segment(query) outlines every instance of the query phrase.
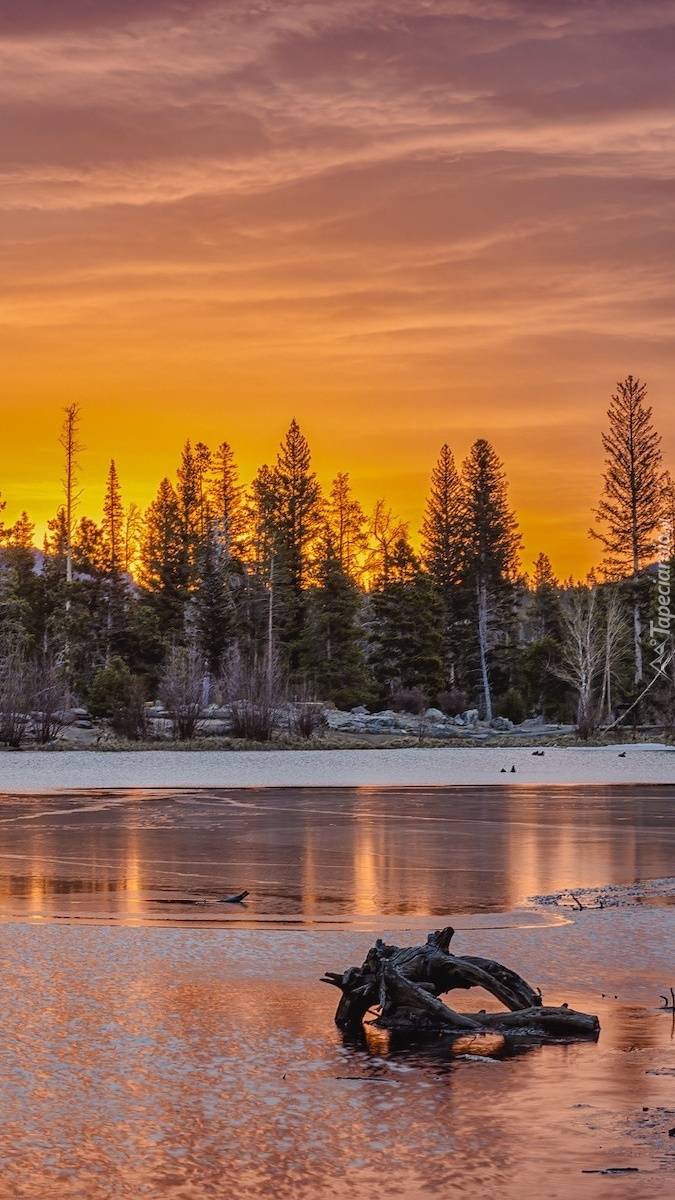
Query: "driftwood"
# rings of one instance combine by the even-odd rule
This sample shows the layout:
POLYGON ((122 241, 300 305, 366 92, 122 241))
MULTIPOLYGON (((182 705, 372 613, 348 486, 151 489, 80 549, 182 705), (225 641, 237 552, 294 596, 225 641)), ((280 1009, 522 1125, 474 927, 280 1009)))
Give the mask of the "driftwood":
POLYGON ((379 938, 360 967, 352 967, 342 973, 327 972, 321 981, 340 988, 342 995, 335 1016, 336 1024, 345 1031, 360 1031, 368 1011, 377 1009, 374 1024, 389 1031, 462 1034, 489 1030, 500 1033, 530 1033, 540 1036, 597 1036, 599 1028, 598 1016, 577 1012, 564 1005, 557 1007, 543 1006, 541 994, 514 972, 497 962, 481 957, 452 955, 448 949, 455 930, 448 927, 429 934, 426 944, 404 948, 387 945, 379 938), (506 1012, 460 1014, 439 999, 439 995, 458 989, 465 990, 480 986, 504 1005, 506 1012))

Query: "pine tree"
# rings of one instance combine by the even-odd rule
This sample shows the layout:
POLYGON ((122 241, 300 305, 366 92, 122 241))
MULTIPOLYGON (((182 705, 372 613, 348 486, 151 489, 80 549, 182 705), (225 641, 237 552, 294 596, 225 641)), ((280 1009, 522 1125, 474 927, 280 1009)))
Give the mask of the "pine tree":
POLYGON ((45 555, 54 567, 59 567, 65 579, 65 572, 68 549, 68 535, 66 511, 64 506, 60 506, 54 517, 47 521, 47 532, 43 541, 43 550, 45 555))
POLYGON ((367 702, 369 694, 369 681, 363 646, 364 631, 359 618, 364 602, 363 593, 345 569, 328 532, 319 544, 316 571, 316 584, 309 592, 307 620, 303 638, 302 665, 321 699, 332 701, 340 708, 348 708, 355 704, 367 702))
POLYGON ((477 637, 484 711, 487 721, 493 716, 488 656, 501 605, 517 568, 520 540, 515 517, 508 504, 507 484, 503 466, 490 443, 480 438, 473 446, 462 470, 465 493, 465 531, 466 543, 465 580, 470 591, 477 637))
POLYGON ((104 572, 107 578, 106 598, 107 612, 107 639, 105 660, 107 666, 110 661, 117 635, 121 632, 124 622, 124 614, 126 587, 123 575, 125 555, 125 515, 117 473, 114 460, 111 459, 107 480, 103 509, 103 518, 101 528, 104 572))
POLYGON ((534 572, 531 583, 531 597, 530 620, 533 637, 537 640, 551 637, 559 641, 562 635, 563 614, 559 594, 559 586, 548 556, 542 552, 538 556, 534 564, 534 572))
POLYGON ((235 640, 236 609, 228 588, 225 557, 213 530, 203 544, 199 566, 200 575, 191 606, 191 623, 194 629, 196 643, 201 652, 210 675, 216 679, 220 674, 226 652, 235 640))
POLYGON ((390 550, 386 575, 377 580, 370 599, 372 615, 371 632, 371 663, 374 676, 386 698, 399 689, 420 688, 433 695, 443 686, 443 614, 441 602, 428 574, 422 570, 421 563, 405 538, 400 538, 390 550))
POLYGON ((254 477, 246 503, 246 526, 244 593, 240 616, 242 651, 247 659, 273 663, 276 637, 275 598, 274 536, 275 491, 272 469, 264 463, 254 477))
POLYGON ((663 520, 666 526, 669 542, 670 557, 672 558, 675 553, 675 481, 671 475, 667 470, 664 474, 662 497, 662 504, 663 520))
POLYGON ((36 573, 34 555, 31 547, 14 541, 0 550, 0 653, 13 646, 31 654, 40 649, 44 634, 44 578, 36 573))
POLYGON ((75 573, 92 577, 100 577, 104 575, 106 570, 106 557, 103 532, 101 526, 87 516, 83 516, 74 531, 72 539, 72 566, 75 573))
POLYGON ((422 528, 422 561, 442 600, 445 629, 444 634, 447 682, 454 683, 456 667, 456 656, 454 626, 459 617, 464 551, 464 532, 463 528, 464 502, 462 484, 450 447, 444 443, 431 477, 431 487, 422 528))
POLYGON ((194 451, 194 463, 197 492, 198 520, 198 532, 200 548, 210 534, 213 518, 210 496, 210 479, 212 464, 212 456, 208 446, 201 442, 197 442, 194 451))
POLYGON ((315 474, 311 469, 311 456, 308 444, 296 421, 292 420, 279 452, 273 472, 274 507, 273 518, 276 552, 282 559, 295 595, 300 597, 309 572, 311 546, 319 531, 322 513, 321 489, 315 474))
POLYGON ((443 444, 438 461, 432 472, 431 487, 422 528, 422 559, 426 569, 438 588, 448 611, 452 611, 455 592, 461 579, 463 560, 463 495, 462 484, 449 445, 443 444))
POLYGON ((654 558, 657 546, 657 530, 662 511, 664 477, 661 467, 660 437, 653 427, 652 410, 645 402, 646 386, 630 375, 618 385, 608 410, 609 430, 601 436, 606 456, 603 493, 595 514, 603 528, 590 530, 590 535, 600 541, 605 551, 603 566, 608 578, 617 579, 629 574, 633 582, 633 617, 634 681, 637 686, 643 679, 642 627, 638 581, 640 570, 654 558))
POLYGON ((35 525, 30 521, 26 512, 22 511, 21 515, 15 523, 6 532, 6 541, 8 546, 28 550, 32 550, 35 530, 35 525))
POLYGON ((124 530, 125 516, 120 487, 114 460, 111 459, 107 480, 103 509, 102 531, 105 572, 116 579, 124 568, 124 530))
POLYGON ((310 572, 312 546, 320 530, 322 514, 321 490, 315 474, 311 469, 310 447, 293 419, 278 454, 271 480, 273 501, 272 518, 272 539, 274 587, 278 603, 280 637, 287 649, 291 670, 299 667, 299 648, 304 616, 303 594, 310 572))
POLYGON ((197 455, 193 452, 190 440, 187 440, 181 454, 181 460, 177 473, 176 494, 181 534, 182 587, 189 593, 195 585, 197 577, 197 563, 201 544, 203 516, 202 485, 202 469, 197 455))
POLYGON ((218 539, 224 554, 228 557, 241 555, 245 532, 245 515, 242 503, 242 488, 238 480, 238 473, 232 449, 227 442, 221 442, 214 456, 211 489, 211 503, 218 539))
POLYGON ((146 601, 159 617, 165 634, 182 633, 184 625, 184 611, 187 600, 184 554, 184 528, 177 496, 169 480, 165 477, 160 484, 157 496, 147 510, 139 566, 139 581, 144 591, 146 601))

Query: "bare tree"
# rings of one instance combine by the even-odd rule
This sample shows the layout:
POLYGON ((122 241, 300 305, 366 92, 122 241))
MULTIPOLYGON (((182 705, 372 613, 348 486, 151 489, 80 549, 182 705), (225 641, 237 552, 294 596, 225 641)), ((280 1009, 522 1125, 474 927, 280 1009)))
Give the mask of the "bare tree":
POLYGON ((580 736, 586 739, 596 727, 598 719, 598 707, 596 701, 596 685, 604 664, 605 644, 599 620, 598 605, 598 590, 596 586, 587 587, 580 585, 570 589, 563 611, 564 631, 561 662, 553 668, 558 677, 572 686, 577 696, 577 725, 580 736))
POLYGON ((191 740, 197 734, 202 706, 204 680, 206 673, 206 668, 202 657, 194 647, 176 647, 169 652, 160 683, 159 695, 171 719, 173 736, 179 740, 191 740))
POLYGON ((377 578, 383 585, 388 582, 393 549, 400 540, 407 537, 408 524, 395 517, 391 509, 386 507, 385 499, 381 499, 376 502, 370 522, 371 549, 366 562, 366 571, 369 576, 377 578))
POLYGON ((608 578, 618 579, 628 573, 633 579, 633 617, 634 681, 637 686, 643 679, 642 631, 638 585, 639 570, 653 560, 657 545, 657 530, 663 509, 664 476, 661 467, 660 437, 652 425, 652 409, 645 403, 646 385, 629 375, 623 382, 619 382, 608 411, 609 431, 601 436, 606 456, 603 493, 595 513, 601 528, 590 530, 590 535, 600 541, 606 551, 603 565, 608 578))
POLYGON ((139 507, 132 501, 126 511, 124 518, 123 543, 123 570, 130 575, 133 571, 138 556, 143 526, 142 514, 139 507))
POLYGON ((604 654, 602 688, 599 707, 600 715, 606 714, 609 720, 612 709, 612 686, 619 661, 623 658, 629 639, 629 630, 624 614, 620 593, 616 587, 608 586, 603 591, 603 632, 604 654))
POLYGON ((367 522, 365 514, 358 500, 353 497, 348 473, 340 472, 332 482, 329 501, 326 510, 327 521, 335 551, 343 569, 350 577, 356 579, 360 577, 362 560, 368 544, 367 522))

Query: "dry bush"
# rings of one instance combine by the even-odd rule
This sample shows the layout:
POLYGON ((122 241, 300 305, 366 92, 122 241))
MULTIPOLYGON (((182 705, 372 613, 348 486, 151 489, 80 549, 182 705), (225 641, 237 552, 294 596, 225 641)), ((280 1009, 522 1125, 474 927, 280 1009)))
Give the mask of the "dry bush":
POLYGON ((69 701, 69 690, 61 669, 54 661, 47 658, 41 658, 27 665, 26 673, 27 691, 30 701, 30 714, 33 737, 38 744, 48 744, 54 740, 64 725, 64 713, 69 701))
POLYGON ((289 732, 293 735, 308 739, 314 735, 324 731, 327 726, 327 722, 323 706, 315 702, 304 701, 293 705, 289 713, 289 732))
POLYGON ((177 647, 169 651, 160 683, 159 697, 168 713, 172 726, 173 738, 179 740, 190 740, 194 738, 199 729, 202 706, 203 686, 206 670, 203 659, 195 647, 177 647))
POLYGON ((11 748, 18 749, 26 737, 29 723, 29 700, 27 690, 27 663, 22 653, 11 647, 0 661, 0 741, 11 748))
POLYGON ((420 686, 411 688, 402 688, 393 693, 391 699, 391 706, 394 711, 399 712, 404 712, 416 715, 421 715, 429 706, 429 696, 420 686))
POLYGON ((255 741, 271 741, 279 724, 278 706, 282 701, 283 690, 282 675, 278 659, 255 659, 250 663, 246 662, 236 647, 228 657, 220 685, 230 709, 231 730, 234 737, 255 741))
POLYGON ((450 717, 459 716, 469 708, 467 693, 460 689, 453 688, 439 693, 437 698, 438 706, 444 714, 450 717))

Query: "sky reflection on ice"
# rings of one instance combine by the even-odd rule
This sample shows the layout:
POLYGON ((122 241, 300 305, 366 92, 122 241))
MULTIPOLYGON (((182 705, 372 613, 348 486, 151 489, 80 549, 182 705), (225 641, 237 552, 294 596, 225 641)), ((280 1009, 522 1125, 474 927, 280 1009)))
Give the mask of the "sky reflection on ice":
MULTIPOLYGON (((0 801, 0 1002, 3 1018, 0 1084, 0 1196, 81 1200, 169 1196, 178 1200, 269 1195, 307 1200, 378 1195, 403 1198, 496 1196, 514 1200, 531 1193, 552 1200, 649 1200, 672 1193, 675 1145, 666 1133, 675 1123, 675 1027, 657 998, 674 980, 675 907, 590 910, 542 919, 512 911, 528 894, 674 874, 672 803, 668 789, 589 789, 582 793, 513 788, 507 795, 482 792, 247 793, 244 810, 217 794, 121 795, 103 804, 90 797, 0 801), (359 1043, 342 1038, 332 1023, 338 992, 319 983, 320 974, 361 962, 375 932, 399 944, 414 942, 450 910, 461 914, 453 949, 499 958, 543 990, 545 1000, 600 1014, 600 1042, 505 1048, 495 1043, 404 1047, 375 1032, 359 1043), (253 894, 238 926, 186 903, 245 887, 253 894), (639 1170, 625 1177, 581 1173, 625 1165, 639 1170), (307 922, 301 929, 274 927, 285 919, 307 922)), ((461 993, 460 1009, 484 1007, 483 995, 461 993)))

